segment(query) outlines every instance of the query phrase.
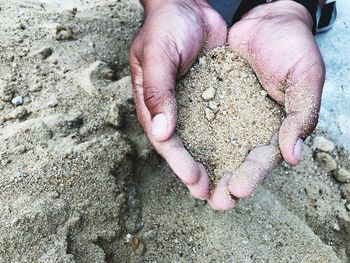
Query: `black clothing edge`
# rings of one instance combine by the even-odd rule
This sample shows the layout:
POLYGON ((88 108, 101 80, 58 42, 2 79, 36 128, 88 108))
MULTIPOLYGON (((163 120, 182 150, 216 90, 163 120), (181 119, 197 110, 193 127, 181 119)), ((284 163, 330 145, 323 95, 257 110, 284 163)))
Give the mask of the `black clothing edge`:
MULTIPOLYGON (((255 7, 262 4, 267 4, 272 2, 275 0, 242 0, 232 21, 232 24, 238 21, 242 18, 242 16, 255 7)), ((312 32, 315 36, 316 32, 317 26, 316 16, 318 7, 318 0, 292 0, 304 6, 309 12, 312 18, 313 22, 312 32)))

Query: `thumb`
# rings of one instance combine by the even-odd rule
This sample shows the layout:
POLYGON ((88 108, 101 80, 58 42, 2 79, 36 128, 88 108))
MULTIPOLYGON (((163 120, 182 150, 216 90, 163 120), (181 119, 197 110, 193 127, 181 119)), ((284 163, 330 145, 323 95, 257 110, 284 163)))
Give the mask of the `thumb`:
POLYGON ((168 50, 164 49, 160 49, 159 44, 156 46, 150 46, 143 49, 141 64, 143 79, 143 96, 144 102, 151 116, 151 121, 149 129, 146 130, 149 136, 159 141, 163 141, 168 139, 174 131, 176 126, 176 102, 174 94, 174 90, 179 62, 179 56, 177 52, 168 52, 171 47, 167 46, 168 50))
POLYGON ((220 14, 207 4, 208 5, 204 7, 203 12, 205 16, 206 22, 206 27, 207 35, 205 45, 205 49, 212 49, 219 46, 223 45, 225 43, 227 36, 227 27, 226 23, 220 14))
POLYGON ((297 84, 289 83, 285 94, 285 107, 287 115, 281 126, 279 133, 279 143, 281 152, 284 159, 286 161, 291 165, 298 165, 301 159, 303 142, 307 136, 311 134, 317 125, 321 100, 321 95, 324 82, 324 70, 321 69, 315 72, 314 76, 308 82, 304 81, 299 81, 297 84))

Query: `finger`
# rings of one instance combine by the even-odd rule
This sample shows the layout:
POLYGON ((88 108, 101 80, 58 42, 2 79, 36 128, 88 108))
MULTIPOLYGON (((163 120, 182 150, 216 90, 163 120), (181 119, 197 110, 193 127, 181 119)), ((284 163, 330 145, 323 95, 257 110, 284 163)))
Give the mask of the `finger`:
POLYGON ((186 151, 177 135, 173 134, 167 141, 160 141, 153 137, 151 132, 152 126, 152 117, 147 107, 143 96, 144 92, 142 85, 142 72, 141 67, 136 58, 130 57, 130 67, 131 71, 134 95, 138 118, 150 141, 157 151, 168 163, 171 168, 175 173, 185 184, 189 189, 192 195, 197 198, 204 200, 208 199, 209 195, 209 178, 204 168, 200 164, 196 163, 187 151, 186 151))
POLYGON ((324 82, 324 67, 322 59, 320 58, 314 68, 310 67, 306 67, 307 71, 304 73, 293 72, 298 77, 293 77, 299 81, 289 81, 285 93, 285 108, 287 116, 280 129, 279 136, 280 148, 284 159, 291 165, 297 165, 301 159, 303 142, 310 133, 314 130, 317 125, 321 101, 321 95, 324 82))
POLYGON ((227 26, 224 20, 219 13, 216 12, 212 7, 208 6, 207 6, 203 8, 203 12, 205 16, 206 22, 206 26, 207 36, 205 45, 205 49, 212 49, 216 47, 222 46, 225 42, 227 37, 227 26))
POLYGON ((228 210, 233 208, 236 204, 238 200, 233 197, 230 193, 228 189, 228 185, 230 180, 230 175, 225 175, 217 184, 215 189, 207 203, 211 206, 212 209, 217 210, 228 210))
POLYGON ((246 33, 251 31, 251 25, 248 23, 244 23, 244 21, 238 21, 229 30, 227 39, 230 46, 230 47, 239 53, 241 57, 247 61, 253 57, 250 56, 251 52, 249 48, 250 34, 246 33))
POLYGON ((229 183, 228 188, 231 194, 237 198, 246 198, 250 196, 258 186, 260 186, 264 180, 268 175, 278 164, 281 161, 282 157, 279 150, 278 143, 278 137, 277 132, 271 140, 269 145, 256 147, 249 153, 244 162, 233 174, 231 178, 229 183))
POLYGON ((174 90, 179 61, 179 55, 176 50, 172 51, 171 45, 167 45, 160 41, 156 44, 147 44, 142 49, 140 64, 142 75, 143 99, 152 119, 150 132, 154 138, 160 141, 167 140, 175 130, 176 122, 176 103, 174 95, 174 90), (163 44, 167 47, 162 48, 163 44))
POLYGON ((203 200, 207 200, 209 197, 209 185, 210 183, 208 175, 205 169, 202 164, 198 163, 197 164, 199 167, 199 172, 200 172, 198 181, 194 184, 188 184, 187 186, 190 191, 191 195, 199 199, 203 200))
POLYGON ((153 141, 152 143, 160 155, 166 160, 168 164, 174 172, 188 188, 193 196, 200 199, 204 200, 208 199, 209 195, 209 179, 208 175, 206 171, 202 165, 194 161, 192 157, 184 147, 181 141, 177 135, 173 134, 169 140, 163 142, 153 141))

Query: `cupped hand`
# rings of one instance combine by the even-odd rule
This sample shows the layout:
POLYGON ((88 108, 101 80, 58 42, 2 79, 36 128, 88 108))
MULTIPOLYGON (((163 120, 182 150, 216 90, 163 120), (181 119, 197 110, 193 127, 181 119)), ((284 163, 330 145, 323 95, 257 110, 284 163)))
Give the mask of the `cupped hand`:
POLYGON ((220 15, 210 7, 206 1, 202 0, 141 0, 145 10, 145 17, 144 22, 131 47, 129 61, 135 102, 139 121, 150 141, 160 155, 164 157, 174 172, 186 185, 193 196, 202 199, 209 199, 209 178, 203 166, 195 161, 185 149, 179 138, 174 132, 176 125, 176 104, 174 93, 176 78, 187 71, 203 48, 213 48, 221 45, 225 42, 227 35, 227 27, 220 15))
POLYGON ((269 145, 258 147, 252 150, 240 168, 232 173, 225 176, 220 182, 209 202, 214 209, 225 210, 234 207, 238 199, 249 197, 282 158, 291 165, 296 165, 300 162, 303 142, 308 135, 312 132, 317 124, 325 73, 324 64, 319 50, 312 34, 312 18, 305 7, 293 1, 287 0, 281 0, 276 2, 260 5, 250 11, 230 29, 228 40, 231 47, 247 60, 256 73, 264 89, 268 92, 269 96, 284 107, 286 115, 278 133, 271 141, 269 145))

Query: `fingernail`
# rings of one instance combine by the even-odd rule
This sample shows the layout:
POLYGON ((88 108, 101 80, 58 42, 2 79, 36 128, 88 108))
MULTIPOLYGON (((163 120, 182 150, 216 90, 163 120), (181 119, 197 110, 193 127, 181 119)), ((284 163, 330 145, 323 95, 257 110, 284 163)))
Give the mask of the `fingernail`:
POLYGON ((299 161, 300 161, 302 156, 303 140, 299 138, 298 138, 294 147, 294 149, 293 153, 295 158, 299 161))
POLYGON ((159 138, 165 135, 166 134, 168 125, 167 124, 167 119, 165 115, 166 114, 161 113, 159 114, 157 114, 152 120, 151 128, 152 130, 152 135, 157 138, 159 138))

